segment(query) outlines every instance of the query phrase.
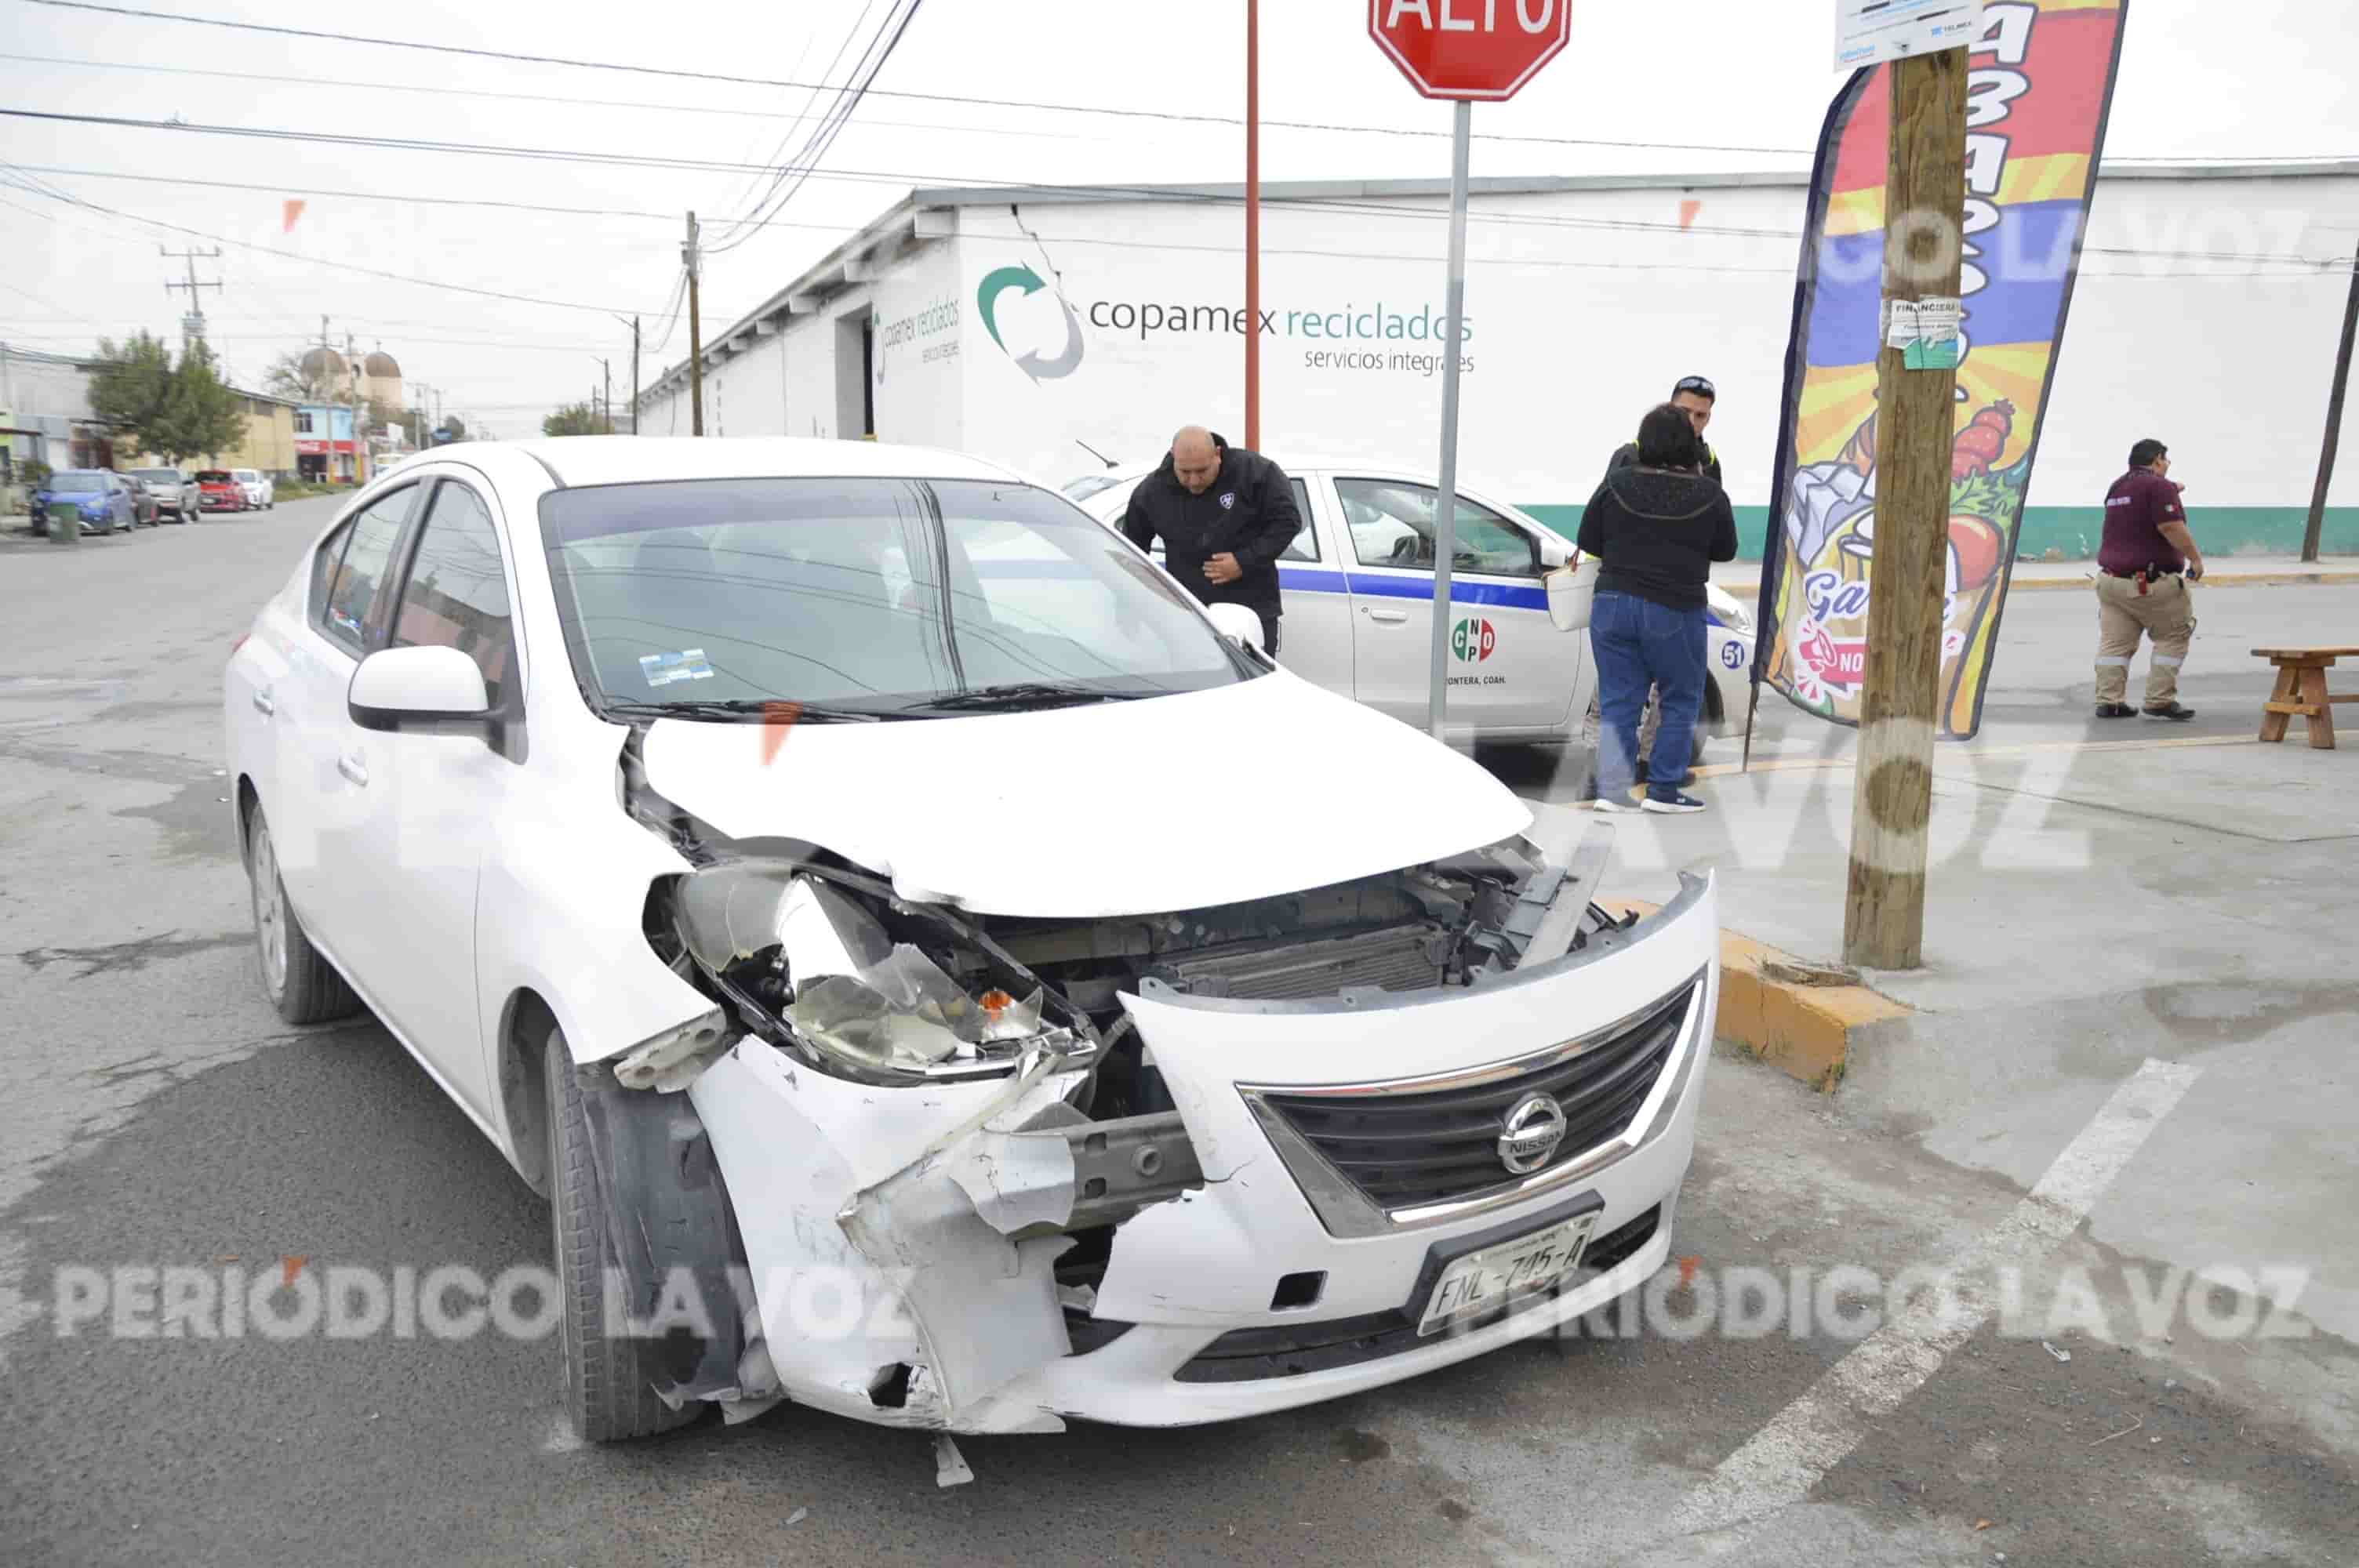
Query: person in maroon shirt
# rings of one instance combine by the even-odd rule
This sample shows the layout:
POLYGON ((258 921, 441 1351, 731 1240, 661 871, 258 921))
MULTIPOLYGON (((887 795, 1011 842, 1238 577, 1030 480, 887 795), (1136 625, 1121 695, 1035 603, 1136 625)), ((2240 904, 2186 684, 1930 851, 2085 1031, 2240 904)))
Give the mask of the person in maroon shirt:
POLYGON ((2180 486, 2168 480, 2170 463, 2165 444, 2150 438, 2138 441, 2129 453, 2129 471, 2114 481, 2106 499, 2096 588, 2100 612, 2100 638, 2095 671, 2095 716, 2105 719, 2129 718, 2138 711, 2125 702, 2129 667, 2143 633, 2153 641, 2143 712, 2149 718, 2186 722, 2195 714, 2177 702, 2177 680, 2196 625, 2190 583, 2203 577, 2203 559, 2186 522, 2180 486))

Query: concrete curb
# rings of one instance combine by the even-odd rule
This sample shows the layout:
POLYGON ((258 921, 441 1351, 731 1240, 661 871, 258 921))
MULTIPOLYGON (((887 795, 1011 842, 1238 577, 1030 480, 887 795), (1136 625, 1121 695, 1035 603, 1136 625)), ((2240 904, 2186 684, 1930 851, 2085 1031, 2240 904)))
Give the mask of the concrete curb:
MULTIPOLYGON (((2288 570, 2242 573, 2215 571, 2207 573, 2198 585, 2201 588, 2303 585, 2346 585, 2359 583, 2359 569, 2335 569, 2307 572, 2288 570)), ((2088 589, 2094 568, 2090 575, 2066 578, 2017 578, 2011 585, 2011 592, 2073 590, 2088 589)), ((1757 583, 1718 584, 1723 590, 1740 600, 1756 600, 1759 591, 1757 583)))
MULTIPOLYGON (((1747 1054, 1828 1094, 1846 1075, 1852 1045, 1874 1027, 1909 1016, 1913 1010, 1832 970, 1725 929, 1722 934, 1722 977, 1715 1032, 1747 1054)), ((1614 914, 1655 913, 1659 906, 1627 899, 1599 899, 1599 906, 1614 914)))

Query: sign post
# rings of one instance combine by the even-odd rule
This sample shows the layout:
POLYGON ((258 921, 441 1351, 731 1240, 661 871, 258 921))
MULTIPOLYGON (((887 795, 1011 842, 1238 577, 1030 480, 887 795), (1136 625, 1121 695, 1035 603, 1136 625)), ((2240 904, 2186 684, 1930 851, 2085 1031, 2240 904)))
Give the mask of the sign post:
POLYGON ((1440 470, 1435 527, 1429 728, 1437 740, 1444 739, 1448 663, 1452 628, 1451 573, 1455 552, 1456 466, 1472 105, 1475 100, 1506 101, 1566 47, 1570 37, 1571 0, 1369 0, 1369 35, 1422 96, 1454 101, 1440 470))

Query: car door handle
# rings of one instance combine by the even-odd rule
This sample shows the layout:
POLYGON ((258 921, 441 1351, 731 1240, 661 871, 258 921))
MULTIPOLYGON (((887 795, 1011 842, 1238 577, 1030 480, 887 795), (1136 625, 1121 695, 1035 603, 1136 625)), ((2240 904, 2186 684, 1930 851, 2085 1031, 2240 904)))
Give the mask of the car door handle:
POLYGON ((267 717, 275 712, 274 702, 267 689, 257 689, 252 695, 251 699, 254 708, 267 717))
POLYGON ((365 787, 368 783, 369 775, 363 761, 355 755, 345 754, 339 757, 337 765, 340 772, 349 780, 357 785, 365 787))
POLYGON ((1380 623, 1392 624, 1406 623, 1409 618, 1408 611, 1390 610, 1381 610, 1371 607, 1364 607, 1364 612, 1372 620, 1380 623))

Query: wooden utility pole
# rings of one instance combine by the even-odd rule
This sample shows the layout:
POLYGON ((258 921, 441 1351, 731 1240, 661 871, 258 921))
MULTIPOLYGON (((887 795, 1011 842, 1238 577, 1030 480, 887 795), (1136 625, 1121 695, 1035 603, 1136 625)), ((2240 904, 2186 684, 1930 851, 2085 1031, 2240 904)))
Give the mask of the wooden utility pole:
POLYGON ((1258 0, 1246 0, 1246 19, 1245 276, 1245 446, 1250 450, 1260 450, 1260 200, 1258 167, 1258 0))
POLYGON ((2347 300, 2332 380, 2326 427, 2300 558, 2306 563, 2319 560, 2325 509, 2338 449, 2354 342, 2354 328, 2359 328, 2359 254, 2354 254, 2352 282, 2347 300))
POLYGON ((699 437, 704 435, 699 282, 699 231, 695 214, 690 210, 687 215, 687 242, 683 248, 683 257, 686 267, 691 373, 691 435, 699 437))
MULTIPOLYGON (((1887 330, 1880 354, 1875 549, 1845 916, 1845 958, 1861 968, 1909 968, 1921 964, 1932 761, 1942 651, 1942 621, 1956 379, 1955 367, 1911 369, 1887 330)), ((1901 58, 1892 62, 1884 283, 1886 316, 1912 314, 1919 301, 1959 299, 1962 270, 1968 57, 1963 48, 1901 58)))

